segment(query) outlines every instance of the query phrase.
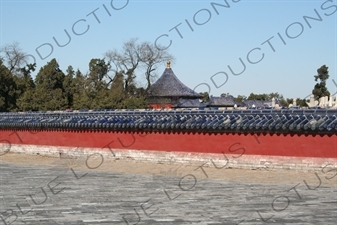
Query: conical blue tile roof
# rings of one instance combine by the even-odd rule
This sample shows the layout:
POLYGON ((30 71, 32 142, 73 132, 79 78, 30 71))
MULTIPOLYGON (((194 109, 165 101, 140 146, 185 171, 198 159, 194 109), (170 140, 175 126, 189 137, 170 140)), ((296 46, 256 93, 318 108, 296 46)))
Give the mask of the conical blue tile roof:
POLYGON ((148 91, 149 95, 153 97, 184 97, 199 98, 202 96, 182 83, 176 76, 171 68, 166 68, 164 72, 160 78, 154 83, 151 86, 148 91))

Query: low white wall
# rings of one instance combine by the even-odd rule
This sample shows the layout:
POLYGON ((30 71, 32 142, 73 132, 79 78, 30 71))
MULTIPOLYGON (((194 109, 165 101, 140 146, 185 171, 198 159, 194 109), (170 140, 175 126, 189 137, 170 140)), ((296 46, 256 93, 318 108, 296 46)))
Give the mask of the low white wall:
POLYGON ((308 158, 294 157, 274 156, 252 155, 245 155, 219 154, 197 153, 168 152, 162 151, 133 150, 117 149, 76 148, 74 147, 48 146, 26 145, 18 145, 0 144, 0 157, 8 152, 26 154, 46 156, 62 158, 93 158, 97 157, 106 160, 124 160, 147 161, 166 164, 187 164, 201 166, 213 166, 227 168, 258 169, 269 170, 284 170, 315 171, 322 170, 322 168, 337 169, 337 159, 329 158, 308 158))

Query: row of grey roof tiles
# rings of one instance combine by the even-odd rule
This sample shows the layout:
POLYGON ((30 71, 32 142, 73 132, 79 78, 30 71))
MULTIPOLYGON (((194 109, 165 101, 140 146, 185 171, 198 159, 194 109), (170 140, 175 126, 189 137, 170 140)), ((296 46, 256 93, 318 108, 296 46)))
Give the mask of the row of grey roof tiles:
POLYGON ((0 117, 7 116, 15 116, 22 115, 26 116, 47 115, 63 115, 67 114, 72 115, 124 115, 134 114, 138 115, 159 114, 157 113, 164 114, 316 114, 323 115, 327 114, 332 115, 337 115, 337 109, 320 109, 322 108, 306 109, 289 108, 281 109, 243 109, 227 109, 223 110, 219 109, 201 109, 197 110, 193 109, 161 109, 163 110, 155 109, 122 109, 90 110, 77 110, 55 111, 17 112, 0 112, 0 117))
POLYGON ((139 130, 180 130, 203 131, 220 131, 224 132, 229 131, 255 131, 278 132, 292 132, 337 133, 337 113, 318 113, 314 114, 302 113, 269 113, 260 111, 253 113, 207 113, 203 112, 195 113, 173 113, 155 112, 143 114, 113 113, 106 114, 98 113, 86 113, 82 114, 76 113, 58 113, 50 114, 46 113, 34 114, 1 114, 0 121, 0 129, 24 129, 28 128, 35 129, 61 128, 68 129, 86 129, 139 130))

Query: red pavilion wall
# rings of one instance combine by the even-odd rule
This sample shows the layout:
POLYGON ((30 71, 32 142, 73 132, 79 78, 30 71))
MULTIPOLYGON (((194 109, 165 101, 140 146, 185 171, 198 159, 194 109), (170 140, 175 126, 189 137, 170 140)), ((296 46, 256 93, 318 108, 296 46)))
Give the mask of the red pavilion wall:
POLYGON ((148 108, 157 109, 172 109, 173 107, 173 105, 171 104, 163 104, 157 103, 159 104, 151 104, 147 105, 150 107, 148 108))

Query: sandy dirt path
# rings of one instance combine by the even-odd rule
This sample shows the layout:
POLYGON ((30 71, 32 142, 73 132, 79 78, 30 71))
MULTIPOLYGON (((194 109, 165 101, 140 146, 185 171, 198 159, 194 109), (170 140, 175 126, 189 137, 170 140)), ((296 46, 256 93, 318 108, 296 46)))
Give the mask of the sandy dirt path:
POLYGON ((93 170, 102 171, 113 173, 142 174, 149 174, 163 176, 177 177, 182 177, 188 174, 191 174, 199 179, 208 179, 215 180, 234 181, 248 183, 257 183, 284 184, 295 185, 299 183, 303 183, 303 180, 314 183, 318 183, 320 178, 323 185, 326 186, 337 186, 337 169, 334 169, 327 167, 317 172, 311 171, 307 172, 279 170, 268 170, 268 168, 252 170, 244 169, 233 169, 226 167, 219 169, 215 168, 210 162, 205 161, 205 166, 201 162, 199 166, 195 165, 169 164, 162 164, 147 162, 139 162, 132 160, 116 160, 91 157, 88 161, 86 157, 74 159, 64 158, 57 158, 35 155, 29 155, 13 153, 10 152, 5 155, 0 156, 0 163, 3 162, 18 164, 54 167, 61 168, 74 168, 82 170, 93 171, 93 170))

